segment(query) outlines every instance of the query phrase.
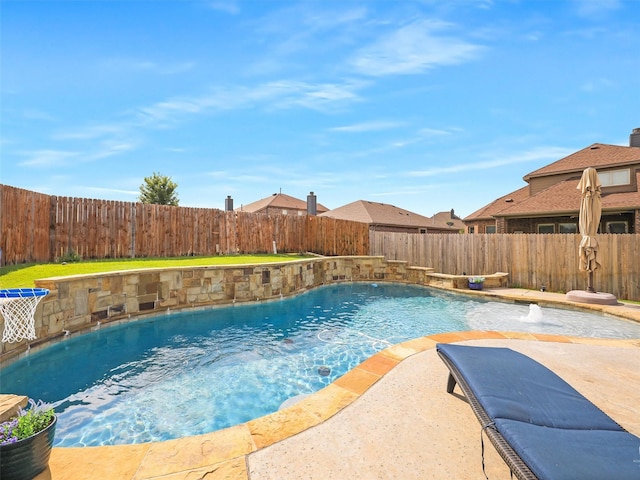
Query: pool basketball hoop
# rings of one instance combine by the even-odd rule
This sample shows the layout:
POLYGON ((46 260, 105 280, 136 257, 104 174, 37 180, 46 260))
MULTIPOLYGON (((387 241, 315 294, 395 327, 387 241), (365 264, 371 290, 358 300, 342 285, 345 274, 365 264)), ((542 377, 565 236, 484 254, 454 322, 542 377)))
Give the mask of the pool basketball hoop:
POLYGON ((18 342, 22 340, 36 340, 34 315, 37 306, 40 300, 49 293, 49 289, 39 288, 18 288, 14 289, 0 289, 0 313, 3 317, 5 322, 2 340, 3 343, 10 342, 8 343, 18 342))

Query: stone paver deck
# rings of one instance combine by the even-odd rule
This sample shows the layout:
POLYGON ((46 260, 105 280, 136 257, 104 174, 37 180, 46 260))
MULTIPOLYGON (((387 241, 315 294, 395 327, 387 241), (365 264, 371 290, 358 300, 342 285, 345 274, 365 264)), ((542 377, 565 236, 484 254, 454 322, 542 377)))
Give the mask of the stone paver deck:
MULTIPOLYGON (((435 352, 436 342, 466 342, 480 345, 505 346, 523 352, 552 369, 629 431, 640 436, 640 417, 636 413, 640 390, 640 340, 608 340, 522 333, 473 331, 441 334, 415 339, 391 347, 375 355, 322 390, 281 411, 218 432, 164 442, 110 447, 54 448, 48 468, 36 480, 123 479, 168 479, 172 480, 211 479, 253 480, 272 479, 441 479, 484 479, 481 466, 480 427, 468 404, 458 396, 447 394, 445 389, 448 371, 435 352)), ((569 302, 560 294, 512 289, 483 290, 477 294, 550 305, 569 302)), ((485 441, 486 472, 491 479, 510 479, 508 469, 489 442, 485 441)), ((601 306, 593 305, 588 308, 640 320, 640 305, 601 306)))

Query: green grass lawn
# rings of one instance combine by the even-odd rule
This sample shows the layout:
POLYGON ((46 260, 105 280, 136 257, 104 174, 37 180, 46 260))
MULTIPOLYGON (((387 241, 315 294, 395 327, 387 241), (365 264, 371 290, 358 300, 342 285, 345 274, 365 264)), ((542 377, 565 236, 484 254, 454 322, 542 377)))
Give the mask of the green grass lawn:
POLYGON ((266 254, 264 255, 249 255, 198 257, 152 258, 119 259, 115 260, 97 260, 66 263, 33 264, 13 265, 0 268, 0 288, 30 288, 35 286, 35 279, 82 274, 99 273, 146 268, 156 268, 184 266, 233 265, 288 261, 311 257, 309 256, 294 254, 266 254))

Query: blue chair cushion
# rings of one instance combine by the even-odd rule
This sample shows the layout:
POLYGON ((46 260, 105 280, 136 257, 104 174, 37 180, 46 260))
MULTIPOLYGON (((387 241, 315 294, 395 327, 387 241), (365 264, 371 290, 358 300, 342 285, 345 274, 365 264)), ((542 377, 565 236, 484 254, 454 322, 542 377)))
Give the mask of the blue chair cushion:
POLYGON ((449 359, 462 374, 480 404, 491 419, 501 418, 515 420, 547 427, 572 429, 624 431, 618 424, 557 375, 536 361, 520 353, 507 348, 479 347, 450 344, 438 344, 437 349, 449 359))
POLYGON ((497 419, 494 424, 496 428, 522 460, 526 463, 534 474, 541 480, 602 480, 606 479, 625 480, 640 480, 640 438, 625 431, 557 429, 506 419, 497 419))

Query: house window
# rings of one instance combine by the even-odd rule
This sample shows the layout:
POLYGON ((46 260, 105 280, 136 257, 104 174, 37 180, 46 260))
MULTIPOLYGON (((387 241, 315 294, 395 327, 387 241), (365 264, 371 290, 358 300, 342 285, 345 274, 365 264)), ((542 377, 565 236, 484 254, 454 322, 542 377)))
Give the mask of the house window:
POLYGON ((485 233, 489 234, 493 234, 496 233, 496 226, 494 225, 489 225, 485 227, 485 233))
POLYGON ((555 225, 553 224, 538 224, 537 227, 537 233, 542 234, 555 233, 555 225))
POLYGON ((427 233, 427 229, 425 228, 420 228, 419 231, 420 234, 425 234, 427 233))
POLYGON ((609 233, 621 234, 622 233, 628 233, 628 223, 625 221, 613 221, 611 222, 606 222, 606 232, 609 233))
POLYGON ((289 214, 288 213, 288 211, 286 210, 282 210, 282 214, 285 215, 289 214))
POLYGON ((630 169, 623 169, 621 170, 615 170, 602 172, 598 172, 598 176, 603 187, 623 185, 630 185, 630 169))
POLYGON ((568 234, 577 233, 578 231, 577 224, 575 223, 560 223, 559 226, 559 233, 564 234, 568 234))
POLYGON ((474 232, 474 227, 472 226, 470 227, 468 227, 468 233, 473 234, 474 232))

